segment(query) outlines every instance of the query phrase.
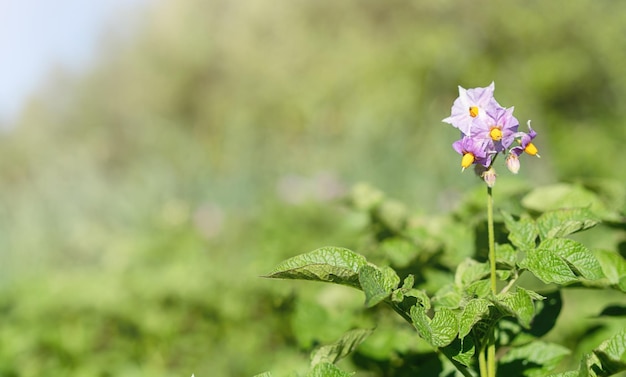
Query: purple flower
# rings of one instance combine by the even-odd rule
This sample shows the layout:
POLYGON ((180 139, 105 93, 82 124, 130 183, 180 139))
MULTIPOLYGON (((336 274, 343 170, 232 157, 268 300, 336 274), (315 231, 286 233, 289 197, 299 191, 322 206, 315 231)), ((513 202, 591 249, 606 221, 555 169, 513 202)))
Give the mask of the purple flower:
POLYGON ((501 107, 493 97, 493 93, 496 85, 492 82, 488 87, 481 88, 465 89, 459 86, 459 96, 455 101, 451 110, 451 115, 442 121, 452 125, 460 130, 465 135, 472 136, 472 130, 478 120, 482 120, 487 116, 488 112, 501 107))
POLYGON ((484 142, 478 139, 467 136, 465 136, 460 140, 454 142, 452 146, 462 157, 461 165, 463 170, 471 165, 475 163, 482 165, 486 167, 490 165, 491 161, 491 155, 487 153, 484 142))
POLYGON ((512 115, 514 108, 512 107, 507 109, 499 107, 490 110, 485 118, 478 121, 474 133, 472 137, 482 140, 486 143, 488 151, 496 153, 503 152, 513 143, 519 124, 518 120, 512 115))
POLYGON ((537 148, 531 141, 538 135, 530 126, 530 121, 528 121, 529 133, 518 132, 519 122, 513 115, 514 107, 506 108, 499 105, 493 95, 495 86, 493 82, 487 87, 481 88, 465 89, 459 86, 459 97, 455 100, 451 110, 451 115, 443 120, 461 131, 461 139, 453 143, 453 148, 462 155, 461 164, 463 170, 474 164, 476 173, 481 176, 489 187, 494 186, 496 179, 496 173, 492 166, 493 162, 501 152, 506 158, 506 166, 512 173, 517 174, 520 168, 519 156, 524 152, 539 157, 537 148))
POLYGON ((530 155, 540 157, 538 154, 538 150, 532 142, 532 140, 536 137, 537 133, 532 129, 530 123, 532 122, 529 120, 527 124, 529 129, 528 133, 523 132, 519 132, 515 133, 514 138, 518 141, 519 145, 511 148, 510 153, 520 156, 524 151, 530 155))

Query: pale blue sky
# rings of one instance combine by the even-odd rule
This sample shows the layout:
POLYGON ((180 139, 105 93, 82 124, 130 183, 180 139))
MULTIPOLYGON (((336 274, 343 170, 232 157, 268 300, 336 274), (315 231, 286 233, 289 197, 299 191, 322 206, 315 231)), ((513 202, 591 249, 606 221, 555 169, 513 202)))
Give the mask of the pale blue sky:
POLYGON ((56 65, 73 70, 84 69, 92 59, 97 56, 98 43, 106 26, 116 25, 116 22, 125 22, 134 18, 125 16, 157 0, 0 0, 0 121, 10 122, 15 116, 25 100, 45 79, 47 72, 56 65))

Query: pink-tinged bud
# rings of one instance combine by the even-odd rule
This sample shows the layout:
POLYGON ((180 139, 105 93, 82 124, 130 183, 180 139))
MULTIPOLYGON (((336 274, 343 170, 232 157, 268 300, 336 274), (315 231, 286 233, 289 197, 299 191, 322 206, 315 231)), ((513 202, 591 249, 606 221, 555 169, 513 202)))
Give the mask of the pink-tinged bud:
POLYGON ((497 175, 494 168, 490 168, 489 169, 482 173, 482 177, 488 187, 492 188, 495 184, 497 175))
POLYGON ((519 159, 517 155, 513 153, 510 153, 505 162, 508 169, 508 170, 514 174, 518 174, 520 167, 520 163, 519 159))

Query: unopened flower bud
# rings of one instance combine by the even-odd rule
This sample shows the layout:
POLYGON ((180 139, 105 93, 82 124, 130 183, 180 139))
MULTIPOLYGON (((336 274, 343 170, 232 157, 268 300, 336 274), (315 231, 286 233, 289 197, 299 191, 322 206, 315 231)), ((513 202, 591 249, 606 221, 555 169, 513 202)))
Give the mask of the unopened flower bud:
POLYGON ((497 175, 494 168, 489 168, 489 169, 484 172, 483 171, 482 177, 488 187, 492 188, 495 184, 497 175))
POLYGON ((520 163, 519 159, 517 155, 513 153, 510 153, 507 158, 505 162, 508 169, 510 171, 514 174, 518 174, 520 167, 520 163))

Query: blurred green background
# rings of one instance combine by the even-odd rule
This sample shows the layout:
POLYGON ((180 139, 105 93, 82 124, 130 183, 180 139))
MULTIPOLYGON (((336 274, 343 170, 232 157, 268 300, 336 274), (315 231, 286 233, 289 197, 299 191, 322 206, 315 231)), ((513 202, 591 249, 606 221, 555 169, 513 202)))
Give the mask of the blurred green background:
MULTIPOLYGON (((496 83, 496 99, 504 106, 514 106, 522 130, 531 118, 542 159, 522 158, 521 180, 532 186, 561 181, 609 179, 624 182, 623 146, 626 141, 626 3, 594 0, 501 2, 477 1, 183 0, 156 2, 149 8, 131 38, 109 35, 94 66, 86 74, 54 74, 32 98, 11 129, 0 136, 0 280, 0 376, 246 376, 272 369, 277 374, 306 369, 310 345, 294 337, 293 315, 305 315, 306 307, 288 304, 295 294, 320 288, 315 285, 259 279, 280 260, 328 244, 356 246, 360 222, 336 201, 356 182, 367 181, 420 213, 443 213, 454 208, 465 193, 481 183, 470 172, 460 173, 460 159, 450 146, 459 133, 440 121, 448 115, 459 85, 468 88, 496 83)), ((360 305, 361 295, 341 290, 337 294, 360 305)), ((500 164, 500 181, 514 179, 500 164)), ((328 321, 341 322, 344 314, 333 313, 328 321)))

